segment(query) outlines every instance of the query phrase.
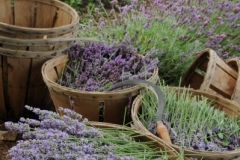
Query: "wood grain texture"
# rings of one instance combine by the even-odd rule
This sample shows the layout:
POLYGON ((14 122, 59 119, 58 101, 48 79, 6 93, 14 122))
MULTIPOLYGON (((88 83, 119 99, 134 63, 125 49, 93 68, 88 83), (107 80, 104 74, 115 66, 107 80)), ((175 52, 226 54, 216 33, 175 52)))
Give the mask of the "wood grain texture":
POLYGON ((11 8, 11 4, 9 0, 0 0, 0 22, 9 24, 13 24, 13 17, 11 8))
POLYGON ((0 57, 0 119, 4 121, 7 120, 7 114, 5 106, 5 102, 4 89, 3 84, 4 86, 3 77, 3 62, 2 62, 3 60, 1 54, 0 57))
POLYGON ((16 120, 22 116, 23 115, 24 107, 26 99, 28 82, 29 78, 29 73, 31 65, 31 59, 27 59, 15 58, 7 57, 7 64, 8 70, 7 68, 8 74, 8 81, 7 92, 9 96, 8 102, 10 106, 8 106, 10 110, 9 115, 10 119, 12 119, 16 120))
POLYGON ((28 1, 24 0, 15 0, 14 3, 15 22, 15 25, 24 27, 28 27, 33 28, 34 26, 34 6, 35 2, 28 1))
POLYGON ((37 5, 36 22, 36 26, 34 27, 39 28, 51 28, 53 27, 53 23, 55 15, 57 10, 57 5, 55 8, 54 6, 43 3, 38 3, 37 5))
POLYGON ((238 58, 230 58, 232 59, 228 59, 226 62, 228 65, 238 73, 237 81, 235 86, 234 91, 232 95, 231 99, 239 104, 240 104, 240 62, 238 58))

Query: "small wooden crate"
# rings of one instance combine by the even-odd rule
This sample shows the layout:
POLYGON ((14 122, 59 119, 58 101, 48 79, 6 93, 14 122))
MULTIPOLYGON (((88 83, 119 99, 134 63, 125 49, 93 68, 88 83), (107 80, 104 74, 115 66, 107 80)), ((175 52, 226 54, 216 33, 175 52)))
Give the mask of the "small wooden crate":
POLYGON ((195 60, 189 68, 183 77, 182 81, 181 86, 190 87, 194 89, 199 89, 199 90, 220 95, 226 98, 231 99, 232 95, 233 95, 236 84, 238 77, 238 73, 232 68, 225 63, 213 50, 209 49, 204 49, 201 53, 195 60))
POLYGON ((79 23, 79 17, 77 12, 72 8, 66 4, 58 0, 0 0, 0 36, 25 39, 42 39, 45 37, 50 38, 59 37, 67 34, 75 30, 76 25, 79 23))
MULTIPOLYGON (((71 99, 74 103, 74 108, 76 112, 82 115, 92 121, 99 121, 100 111, 99 107, 100 103, 104 103, 104 112, 103 116, 104 122, 119 124, 123 124, 124 119, 125 107, 129 105, 129 97, 135 97, 139 92, 142 87, 138 86, 133 87, 117 91, 105 92, 89 92, 73 89, 59 85, 56 82, 60 77, 62 71, 66 63, 68 63, 69 59, 68 55, 64 55, 59 57, 51 59, 44 64, 42 68, 42 73, 43 79, 46 84, 47 85, 54 103, 55 108, 62 107, 66 108, 73 109, 71 99)), ((158 79, 158 71, 159 70, 155 69, 153 74, 149 80, 155 83, 158 79)))
MULTIPOLYGON (((209 99, 209 101, 213 102, 215 110, 216 108, 225 112, 230 116, 231 116, 235 117, 240 115, 240 106, 236 103, 235 102, 222 97, 217 95, 206 92, 200 91, 201 90, 188 89, 189 93, 191 93, 191 96, 203 96, 209 99)), ((230 151, 221 152, 203 151, 184 148, 186 149, 183 149, 185 155, 190 157, 194 157, 199 159, 214 160, 220 160, 218 159, 225 160, 229 160, 233 159, 238 158, 240 157, 240 150, 230 151)), ((160 141, 163 141, 155 135, 150 132, 142 123, 139 118, 140 110, 142 101, 141 100, 141 96, 137 96, 134 101, 132 107, 131 114, 133 122, 133 128, 139 129, 141 131, 147 135, 151 135, 160 141)), ((175 91, 176 94, 180 94, 184 92, 187 88, 179 87, 165 87, 166 91, 175 91)), ((172 144, 167 143, 170 145, 170 146, 179 152, 182 151, 182 147, 172 144)))

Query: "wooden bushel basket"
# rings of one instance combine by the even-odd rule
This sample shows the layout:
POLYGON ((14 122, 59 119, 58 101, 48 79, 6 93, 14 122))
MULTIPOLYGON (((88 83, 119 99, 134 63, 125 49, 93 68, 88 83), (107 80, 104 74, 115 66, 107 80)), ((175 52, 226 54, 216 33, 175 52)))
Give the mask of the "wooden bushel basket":
POLYGON ((72 8, 68 5, 58 0, 0 0, 0 36, 25 39, 42 39, 45 37, 50 38, 59 37, 63 35, 67 34, 75 30, 76 25, 79 23, 79 17, 77 12, 72 8))
POLYGON ((79 18, 77 12, 69 6, 57 0, 16 0, 12 1, 8 0, 0 0, 0 121, 12 120, 13 121, 18 121, 21 116, 28 117, 30 113, 23 108, 25 104, 38 108, 51 110, 54 106, 47 88, 42 79, 41 70, 42 65, 48 60, 54 57, 64 54, 63 51, 69 47, 73 43, 78 31, 79 23, 78 25, 79 18))
POLYGON ((206 49, 201 52, 189 68, 183 77, 182 81, 181 86, 190 87, 194 89, 199 89, 199 90, 220 95, 226 98, 231 99, 232 96, 234 92, 235 87, 238 77, 238 73, 224 62, 213 50, 209 49, 206 49))
MULTIPOLYGON (((59 85, 56 82, 60 77, 62 71, 64 67, 69 60, 68 55, 62 55, 64 56, 57 57, 50 60, 45 63, 42 68, 42 73, 43 79, 47 86, 50 92, 55 108, 62 107, 72 109, 74 108, 77 113, 79 113, 91 121, 99 121, 99 116, 101 116, 99 107, 100 103, 104 103, 104 112, 103 116, 104 122, 119 124, 123 124, 124 120, 125 107, 129 105, 129 97, 135 97, 139 92, 142 87, 141 86, 137 86, 121 90, 108 92, 89 92, 73 89, 59 85), (74 104, 71 103, 73 100, 74 104)), ((158 79, 158 71, 159 70, 155 69, 153 74, 149 81, 156 83, 158 79)), ((128 116, 125 120, 128 121, 128 116)), ((130 119, 130 113, 129 116, 130 119)))
MULTIPOLYGON (((225 112, 230 116, 236 116, 240 115, 240 108, 237 103, 217 95, 201 91, 200 90, 188 89, 188 90, 191 94, 191 96, 202 96, 206 97, 214 104, 214 108, 217 109, 221 110, 225 112)), ((186 156, 198 158, 200 159, 215 160, 221 159, 222 160, 229 160, 240 157, 240 150, 231 151, 219 152, 207 151, 203 151, 191 149, 184 149, 183 148, 184 154, 186 156)), ((138 129, 147 135, 151 135, 153 136, 160 141, 164 141, 146 129, 142 123, 139 119, 139 114, 141 114, 139 110, 141 106, 141 97, 140 95, 135 98, 131 111, 131 114, 133 122, 132 127, 138 129)), ((167 87, 164 89, 171 91, 175 91, 176 94, 181 94, 187 88, 177 87, 167 87)), ((179 146, 172 144, 168 144, 172 147, 179 152, 182 150, 182 148, 179 146)))
MULTIPOLYGON (((153 142, 154 144, 154 146, 150 146, 163 151, 166 151, 169 156, 169 160, 174 160, 178 158, 179 154, 177 151, 167 144, 161 141, 160 141, 153 136, 151 135, 147 135, 139 131, 135 130, 134 131, 134 132, 136 136, 135 140, 137 141, 144 142, 153 142)), ((90 121, 88 125, 93 126, 99 128, 106 128, 117 129, 125 131, 131 131, 134 129, 125 126, 113 124, 111 123, 98 122, 94 122, 90 121)), ((161 155, 158 156, 161 157, 161 155)))
POLYGON ((237 58, 230 58, 232 59, 228 59, 226 62, 228 65, 238 73, 237 80, 234 90, 233 94, 232 95, 231 100, 232 100, 238 103, 239 105, 240 103, 240 60, 237 58))

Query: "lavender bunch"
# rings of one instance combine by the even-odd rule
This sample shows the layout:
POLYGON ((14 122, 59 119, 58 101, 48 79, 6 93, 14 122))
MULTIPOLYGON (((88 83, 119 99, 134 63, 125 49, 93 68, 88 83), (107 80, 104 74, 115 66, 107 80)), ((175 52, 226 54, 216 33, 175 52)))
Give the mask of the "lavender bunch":
MULTIPOLYGON (((106 43, 110 43, 113 41, 121 41, 126 33, 131 37, 137 33, 138 35, 136 40, 132 45, 138 49, 140 54, 144 55, 148 51, 154 48, 160 50, 156 56, 159 60, 158 66, 159 68, 159 76, 169 85, 178 85, 180 77, 185 73, 190 64, 198 53, 205 48, 210 48, 216 51, 220 57, 224 58, 224 59, 235 56, 239 56, 239 19, 240 9, 239 11, 240 1, 206 0, 207 1, 199 0, 187 1, 178 0, 168 1, 154 0, 147 3, 144 0, 141 4, 139 0, 132 0, 130 5, 120 6, 114 1, 112 1, 112 9, 107 17, 113 17, 110 19, 102 16, 98 19, 94 19, 93 16, 90 16, 89 24, 83 24, 81 30, 79 31, 82 36, 93 36, 97 37, 102 41, 106 43)), ((91 13, 92 15, 100 13, 99 11, 91 13)))
MULTIPOLYGON (((180 146, 184 148, 195 149, 205 151, 217 151, 221 152, 234 150, 240 147, 240 123, 239 119, 234 119, 228 116, 223 112, 213 108, 213 104, 209 102, 207 98, 202 96, 198 97, 191 97, 191 93, 187 89, 181 94, 177 95, 178 92, 175 90, 170 91, 161 86, 165 96, 166 102, 164 110, 163 118, 163 122, 168 129, 171 139, 173 144, 180 146)), ((143 98, 142 99, 143 102, 141 106, 142 113, 139 118, 144 126, 151 132, 156 135, 156 119, 155 117, 157 102, 152 93, 148 92, 146 93, 142 93, 143 98)))
POLYGON ((87 124, 88 120, 84 118, 79 114, 68 109, 59 108, 59 111, 64 113, 64 117, 58 114, 53 112, 25 106, 29 110, 37 114, 39 118, 39 120, 25 118, 21 118, 18 123, 9 122, 5 122, 6 128, 10 130, 15 131, 22 135, 23 140, 18 141, 17 145, 11 148, 8 152, 8 156, 14 160, 34 159, 41 160, 59 159, 82 160, 95 160, 99 159, 114 160, 124 160, 149 159, 157 159, 158 155, 162 155, 162 159, 168 159, 167 152, 151 148, 152 142, 136 142, 134 139, 134 132, 130 130, 125 131, 121 129, 112 129, 96 128, 87 124))
POLYGON ((123 39, 123 42, 119 44, 114 43, 110 45, 105 44, 97 42, 95 43, 75 44, 67 51, 70 58, 69 63, 65 67, 60 78, 57 83, 63 86, 85 91, 101 91, 108 86, 127 79, 147 79, 152 76, 154 69, 157 68, 158 59, 151 59, 157 52, 157 50, 152 50, 147 53, 144 57, 138 55, 136 50, 132 49, 128 42, 125 42, 123 39))

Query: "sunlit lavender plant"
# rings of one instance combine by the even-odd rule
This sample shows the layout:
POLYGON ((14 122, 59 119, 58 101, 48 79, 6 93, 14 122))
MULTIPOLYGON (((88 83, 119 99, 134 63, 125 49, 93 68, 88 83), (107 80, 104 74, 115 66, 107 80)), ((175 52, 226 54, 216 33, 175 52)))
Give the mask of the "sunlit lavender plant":
POLYGON ((10 130, 15 131, 22 135, 23 140, 18 141, 17 145, 11 148, 8 152, 8 156, 14 160, 26 160, 30 159, 45 160, 58 159, 81 160, 96 160, 100 159, 113 160, 123 160, 152 159, 167 160, 169 157, 167 151, 150 148, 150 146, 154 144, 151 142, 136 142, 134 139, 134 131, 114 128, 111 129, 99 128, 94 127, 89 124, 87 119, 82 119, 81 115, 68 109, 59 108, 59 111, 64 113, 64 117, 58 114, 53 112, 30 107, 26 106, 27 109, 35 113, 39 116, 39 120, 25 118, 21 118, 18 123, 8 122, 5 123, 5 127, 10 130))
POLYGON ((139 53, 144 55, 148 51, 154 47, 159 50, 157 57, 159 60, 159 74, 160 78, 164 79, 167 84, 174 85, 178 85, 180 77, 183 75, 196 55, 205 48, 211 48, 217 52, 220 57, 225 58, 232 56, 239 56, 239 19, 240 9, 239 11, 240 2, 238 1, 209 0, 205 1, 199 0, 187 1, 189 2, 176 0, 170 1, 153 0, 147 3, 146 2, 140 3, 136 0, 132 0, 131 4, 122 7, 112 2, 113 8, 107 17, 115 17, 111 19, 102 16, 99 20, 91 19, 93 25, 82 25, 82 28, 79 33, 84 36, 96 36, 104 42, 111 43, 113 40, 118 41, 122 40, 126 32, 131 37, 137 33, 138 37, 133 46, 138 48, 139 53))

